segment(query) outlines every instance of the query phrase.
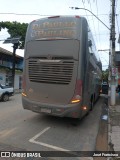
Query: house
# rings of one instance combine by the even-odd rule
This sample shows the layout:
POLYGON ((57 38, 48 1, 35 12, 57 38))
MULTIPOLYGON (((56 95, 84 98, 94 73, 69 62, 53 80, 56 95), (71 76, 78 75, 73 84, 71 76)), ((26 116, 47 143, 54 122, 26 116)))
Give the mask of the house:
POLYGON ((118 84, 120 84, 120 51, 116 51, 115 54, 115 60, 116 68, 118 68, 118 84))
MULTIPOLYGON (((12 84, 12 69, 13 55, 12 57, 13 53, 7 50, 0 47, 0 83, 2 84, 11 86, 12 84)), ((16 55, 15 62, 15 74, 14 89, 17 90, 21 89, 22 87, 22 79, 23 63, 23 57, 16 55)))

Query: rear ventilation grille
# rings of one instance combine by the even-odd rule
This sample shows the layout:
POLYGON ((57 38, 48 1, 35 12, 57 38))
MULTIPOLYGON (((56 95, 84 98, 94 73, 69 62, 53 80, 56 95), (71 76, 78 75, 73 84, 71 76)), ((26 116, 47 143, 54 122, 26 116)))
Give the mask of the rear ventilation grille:
MULTIPOLYGON (((41 83, 56 84, 69 84, 71 82, 72 76, 73 71, 74 61, 69 59, 70 60, 63 60, 63 57, 62 59, 60 62, 56 61, 52 62, 51 60, 49 63, 49 59, 47 62, 40 61, 42 62, 39 61, 43 58, 33 58, 35 59, 31 58, 33 59, 29 59, 28 65, 29 73, 29 77, 30 81, 35 82, 41 83)), ((57 57, 56 59, 58 59, 57 57)))

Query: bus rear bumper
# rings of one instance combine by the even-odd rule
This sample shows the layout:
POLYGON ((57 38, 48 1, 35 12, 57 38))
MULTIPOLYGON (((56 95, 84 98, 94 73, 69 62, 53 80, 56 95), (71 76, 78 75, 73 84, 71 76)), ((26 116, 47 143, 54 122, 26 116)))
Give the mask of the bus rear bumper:
POLYGON ((29 110, 33 111, 34 112, 40 113, 49 114, 54 116, 65 117, 80 118, 83 117, 84 114, 81 105, 82 107, 81 103, 70 104, 64 105, 51 104, 36 102, 30 100, 26 97, 22 96, 22 100, 23 108, 29 110))

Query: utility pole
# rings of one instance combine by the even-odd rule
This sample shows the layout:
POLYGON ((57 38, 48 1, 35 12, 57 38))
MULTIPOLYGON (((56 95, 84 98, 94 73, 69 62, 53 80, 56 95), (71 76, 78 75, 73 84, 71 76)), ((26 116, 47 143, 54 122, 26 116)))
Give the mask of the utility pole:
POLYGON ((111 31, 110 35, 111 34, 110 38, 111 42, 111 70, 110 68, 111 72, 111 81, 110 86, 111 84, 110 98, 110 102, 112 106, 114 106, 116 102, 116 78, 115 80, 116 73, 115 58, 115 0, 111 0, 112 2, 112 8, 111 23, 112 23, 111 26, 111 31))
POLYGON ((12 70, 12 85, 14 89, 15 74, 15 67, 16 53, 16 49, 18 49, 18 47, 19 43, 17 42, 18 43, 14 43, 13 48, 13 55, 12 59, 13 57, 12 70))

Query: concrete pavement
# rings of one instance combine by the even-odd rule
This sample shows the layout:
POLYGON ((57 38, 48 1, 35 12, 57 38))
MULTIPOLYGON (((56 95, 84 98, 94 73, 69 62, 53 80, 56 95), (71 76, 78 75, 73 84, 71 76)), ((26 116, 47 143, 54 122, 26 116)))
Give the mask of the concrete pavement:
MULTIPOLYGON (((108 114, 109 112, 108 119, 108 151, 115 151, 117 153, 116 151, 119 151, 119 156, 120 154, 120 98, 117 93, 116 96, 116 105, 114 106, 110 106, 110 102, 109 104, 110 98, 108 94, 108 107, 109 105, 108 114)), ((21 149, 11 146, 6 145, 4 144, 0 144, 0 151, 6 151, 4 150, 14 151, 12 150, 16 151, 21 150, 21 149)), ((120 160, 120 157, 112 157, 110 158, 109 156, 108 160, 120 160)), ((101 160, 103 160, 104 157, 97 157, 101 160)), ((85 160, 90 158, 85 157, 87 158, 83 158, 81 159, 85 160)), ((29 158, 22 158, 26 160, 29 158)), ((103 140, 104 141, 103 139, 102 144, 103 144, 103 140)), ((5 158, 4 158, 2 159, 7 159, 5 158)), ((103 127, 102 130, 103 132, 103 127)), ((102 137, 103 138, 103 134, 102 137)), ((99 149, 98 151, 100 151, 99 149)), ((104 109, 104 106, 103 107, 104 109)), ((92 157, 91 158, 92 160, 92 157)))
MULTIPOLYGON (((115 106, 111 106, 110 103, 110 95, 108 98, 109 111, 108 114, 109 112, 108 119, 108 150, 111 151, 115 151, 117 153, 116 151, 119 151, 119 156, 120 154, 120 95, 119 97, 118 93, 116 93, 116 104, 115 106)), ((120 157, 118 157, 114 158, 116 157, 110 159, 117 160, 119 159, 120 160, 120 157)))

